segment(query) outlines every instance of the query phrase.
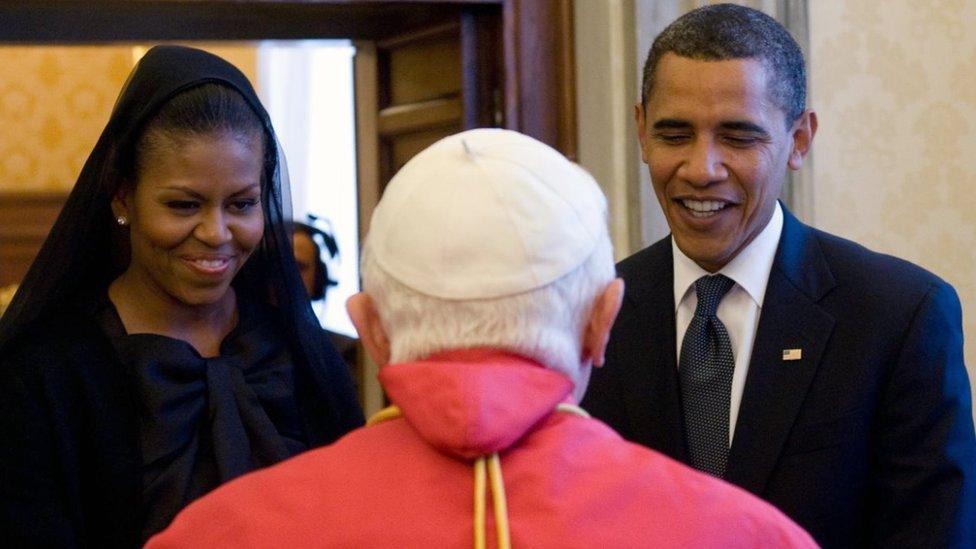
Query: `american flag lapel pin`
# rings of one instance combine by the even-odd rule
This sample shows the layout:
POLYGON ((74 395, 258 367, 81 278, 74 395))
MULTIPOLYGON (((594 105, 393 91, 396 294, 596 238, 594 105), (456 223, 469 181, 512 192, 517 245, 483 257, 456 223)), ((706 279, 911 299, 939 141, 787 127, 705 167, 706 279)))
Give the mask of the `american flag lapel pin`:
POLYGON ((802 349, 797 348, 795 349, 784 349, 782 352, 782 361, 794 361, 801 360, 802 356, 802 349))

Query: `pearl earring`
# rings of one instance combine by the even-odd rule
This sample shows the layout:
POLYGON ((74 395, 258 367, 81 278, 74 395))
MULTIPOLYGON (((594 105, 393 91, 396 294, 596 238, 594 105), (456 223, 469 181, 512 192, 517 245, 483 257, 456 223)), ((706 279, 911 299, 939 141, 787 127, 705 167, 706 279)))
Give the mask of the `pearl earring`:
POLYGON ((118 225, 123 226, 127 225, 128 221, 126 217, 124 216, 118 216, 116 220, 118 225))

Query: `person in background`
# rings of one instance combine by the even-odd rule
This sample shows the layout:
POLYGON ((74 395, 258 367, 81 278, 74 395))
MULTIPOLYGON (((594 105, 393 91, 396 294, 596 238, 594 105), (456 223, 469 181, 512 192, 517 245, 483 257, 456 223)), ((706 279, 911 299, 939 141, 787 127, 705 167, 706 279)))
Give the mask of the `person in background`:
MULTIPOLYGON (((333 259, 339 252, 338 247, 334 237, 322 229, 296 221, 291 223, 292 241, 295 257, 303 283, 312 301, 325 301, 329 289, 339 283, 330 277, 327 264, 322 257, 322 248, 326 249, 333 259)), ((327 335, 350 369, 354 380, 358 381, 357 340, 326 329, 327 335)))
POLYGON ((355 431, 334 444, 232 482, 189 506, 165 532, 150 540, 148 547, 468 547, 699 547, 704 548, 815 547, 809 536, 773 507, 743 491, 623 439, 575 405, 586 388, 592 365, 601 365, 607 337, 623 295, 623 283, 614 277, 604 195, 586 172, 543 143, 509 130, 479 129, 444 138, 412 158, 391 181, 374 212, 363 252, 363 292, 348 300, 348 309, 366 350, 381 368, 379 378, 393 405, 372 418, 368 427, 355 431))
POLYGON ((165 526, 189 502, 233 478, 332 441, 363 422, 346 368, 319 328, 294 263, 282 199, 280 154, 269 118, 245 76, 226 61, 197 49, 160 45, 149 50, 132 72, 98 141, 51 232, 0 324, 0 533, 6 546, 136 547, 165 526))
POLYGON ((609 343, 606 367, 595 374, 584 406, 626 437, 740 486, 766 499, 802 525, 825 547, 976 547, 976 452, 969 383, 964 363, 960 302, 951 285, 919 267, 801 224, 778 200, 787 170, 800 170, 817 130, 817 115, 806 106, 806 74, 801 50, 785 28, 758 10, 721 3, 690 11, 657 36, 645 62, 642 95, 634 110, 642 155, 672 235, 622 261, 617 268, 629 290, 609 343))

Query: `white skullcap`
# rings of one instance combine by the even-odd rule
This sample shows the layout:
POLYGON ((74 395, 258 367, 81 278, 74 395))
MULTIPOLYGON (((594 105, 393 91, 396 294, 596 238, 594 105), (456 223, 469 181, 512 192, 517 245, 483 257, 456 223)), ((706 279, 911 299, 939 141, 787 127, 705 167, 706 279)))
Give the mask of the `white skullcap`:
POLYGON ((513 131, 498 129, 475 129, 444 138, 415 156, 391 180, 373 214, 369 235, 370 249, 380 267, 397 281, 419 292, 439 298, 463 300, 509 296, 542 287, 579 267, 593 252, 606 228, 606 201, 598 185, 588 173, 545 144, 513 131))

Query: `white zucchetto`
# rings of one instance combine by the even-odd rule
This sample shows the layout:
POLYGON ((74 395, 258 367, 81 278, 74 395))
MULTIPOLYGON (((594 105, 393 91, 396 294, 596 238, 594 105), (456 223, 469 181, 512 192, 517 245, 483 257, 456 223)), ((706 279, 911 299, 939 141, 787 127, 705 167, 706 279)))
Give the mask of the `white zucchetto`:
POLYGON ((600 235, 606 231, 606 199, 596 182, 587 172, 550 147, 518 132, 500 129, 474 129, 444 138, 415 156, 391 180, 373 214, 368 239, 378 265, 393 278, 416 291, 439 298, 462 300, 496 298, 525 292, 544 286, 579 267, 594 251, 600 235))

